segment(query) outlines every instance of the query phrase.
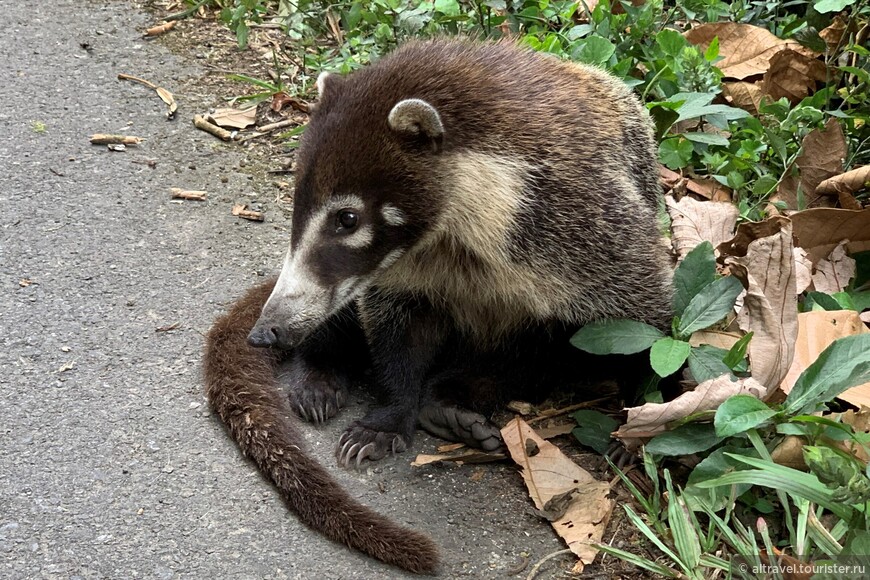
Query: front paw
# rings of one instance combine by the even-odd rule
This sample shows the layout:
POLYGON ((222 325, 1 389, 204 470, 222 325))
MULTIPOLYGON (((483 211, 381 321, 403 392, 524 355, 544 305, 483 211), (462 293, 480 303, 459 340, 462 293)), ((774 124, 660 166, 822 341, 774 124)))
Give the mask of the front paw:
POLYGON ((292 367, 287 380, 290 384, 288 395, 291 408, 299 414, 304 420, 319 424, 336 415, 346 402, 348 391, 346 378, 332 372, 315 369, 299 364, 292 367))
POLYGON ((359 468, 362 461, 366 459, 373 461, 379 460, 389 454, 403 453, 407 448, 408 442, 400 433, 377 431, 364 426, 359 422, 355 422, 341 435, 336 448, 336 454, 339 465, 346 468, 352 465, 359 468))

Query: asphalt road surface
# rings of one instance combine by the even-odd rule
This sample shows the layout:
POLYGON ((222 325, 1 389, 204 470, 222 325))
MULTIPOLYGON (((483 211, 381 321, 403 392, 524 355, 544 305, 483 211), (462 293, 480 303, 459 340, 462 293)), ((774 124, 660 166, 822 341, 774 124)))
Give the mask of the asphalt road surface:
MULTIPOLYGON (((252 179, 238 168, 244 153, 192 128, 191 117, 220 101, 194 82, 202 73, 194 60, 142 39, 140 31, 153 22, 135 2, 43 0, 36 2, 2 2, 0 109, 0 265, 3 285, 0 315, 0 579, 69 578, 255 578, 354 579, 403 578, 404 574, 326 540, 300 525, 250 463, 243 459, 208 408, 201 389, 200 362, 203 333, 229 302, 262 276, 277 271, 288 240, 288 222, 259 178, 252 179), (145 87, 117 80, 119 72, 146 78, 176 93, 179 104, 178 120, 166 121, 164 105, 145 87), (92 133, 123 133, 147 139, 121 154, 88 143, 92 133), (257 202, 266 212, 266 223, 245 222, 229 214, 235 201, 257 202), (207 202, 172 202, 169 195, 171 186, 209 191, 207 202)), ((364 412, 367 401, 361 396, 326 428, 303 427, 311 450, 355 496, 403 523, 432 535, 443 549, 442 578, 505 578, 526 553, 532 562, 563 547, 546 524, 533 515, 519 476, 510 465, 410 468, 409 463, 416 452, 433 452, 437 441, 420 435, 409 452, 354 473, 336 468, 332 448, 344 425, 364 412)))

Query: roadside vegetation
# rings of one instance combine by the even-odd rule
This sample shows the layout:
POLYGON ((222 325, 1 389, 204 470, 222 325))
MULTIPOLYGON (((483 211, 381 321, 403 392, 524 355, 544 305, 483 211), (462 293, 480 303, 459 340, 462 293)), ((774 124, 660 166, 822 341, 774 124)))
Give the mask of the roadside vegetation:
MULTIPOLYGON (((555 1, 541 0, 406 0, 324 1, 213 0, 187 3, 171 19, 214 15, 233 31, 241 50, 269 36, 272 79, 235 78, 256 87, 255 100, 306 100, 320 71, 350 72, 378 58, 403 40, 437 35, 514 39, 538 51, 604 67, 633 88, 646 104, 655 123, 662 182, 668 196, 662 218, 676 254, 674 321, 670 334, 626 319, 584 327, 572 340, 576 347, 597 354, 632 354, 649 350, 650 376, 615 435, 641 459, 632 476, 642 474, 645 485, 613 466, 639 507, 624 506, 627 518, 658 551, 641 554, 600 543, 598 549, 659 575, 676 578, 757 577, 751 568, 775 560, 800 564, 870 554, 870 205, 870 2, 863 0, 718 1, 714 0, 555 1), (682 394, 667 401, 659 386, 666 377, 678 377, 682 394), (749 564, 747 569, 732 566, 736 558, 749 564)), ((593 449, 604 450, 617 423, 601 412, 579 411, 576 439, 593 449)), ((301 128, 284 135, 292 143, 301 128)))

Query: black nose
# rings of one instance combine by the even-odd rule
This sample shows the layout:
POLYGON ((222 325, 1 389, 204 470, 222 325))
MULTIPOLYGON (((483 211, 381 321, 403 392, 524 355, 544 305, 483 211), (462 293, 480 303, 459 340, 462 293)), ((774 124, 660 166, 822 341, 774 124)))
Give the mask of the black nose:
POLYGON ((265 326, 256 326, 249 334, 247 338, 248 344, 255 347, 270 347, 275 346, 278 342, 278 335, 279 329, 275 327, 265 326))

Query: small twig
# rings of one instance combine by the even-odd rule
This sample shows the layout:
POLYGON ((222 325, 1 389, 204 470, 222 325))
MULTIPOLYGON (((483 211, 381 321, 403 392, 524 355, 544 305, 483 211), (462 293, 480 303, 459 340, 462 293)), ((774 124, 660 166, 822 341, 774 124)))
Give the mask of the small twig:
POLYGON ((151 27, 145 30, 144 35, 146 37, 155 37, 163 34, 173 29, 177 25, 177 21, 170 21, 151 27))
POLYGON ((206 201, 207 191, 191 190, 186 190, 174 187, 170 189, 172 199, 179 199, 199 201, 206 201))
POLYGON ((129 80, 143 85, 153 90, 157 90, 158 86, 144 79, 123 73, 118 73, 118 80, 129 80))
POLYGON ((613 397, 605 397, 572 405, 559 409, 552 409, 542 412, 537 416, 528 420, 527 423, 530 424, 535 423, 550 418, 566 414, 572 411, 587 408, 611 400, 613 397))
POLYGON ((512 567, 508 568, 505 572, 509 575, 513 576, 519 574, 525 570, 528 566, 530 562, 529 557, 520 555, 520 560, 517 564, 512 567))
POLYGON ((564 549, 552 553, 546 556, 536 563, 526 578, 526 580, 533 580, 543 565, 545 563, 551 559, 562 555, 573 554, 572 550, 568 549, 564 549))
POLYGON ((209 133, 225 141, 230 141, 233 137, 233 133, 209 122, 203 115, 194 115, 193 122, 194 126, 199 129, 209 133))
POLYGON ((134 136, 117 135, 111 134, 95 134, 90 137, 90 143, 97 145, 119 144, 128 145, 137 145, 143 141, 142 138, 134 136))
POLYGON ((263 213, 251 210, 248 210, 246 204, 238 204, 233 206, 232 211, 232 215, 245 219, 253 221, 257 221, 261 222, 264 221, 263 213))
POLYGON ((268 132, 272 131, 297 124, 297 120, 289 119, 284 120, 269 124, 258 127, 258 130, 262 132, 268 132))

